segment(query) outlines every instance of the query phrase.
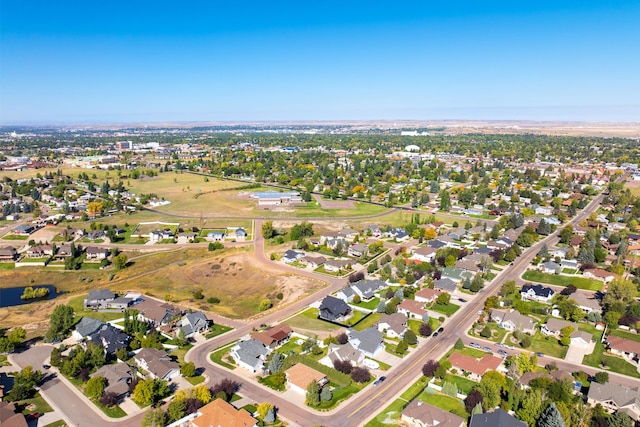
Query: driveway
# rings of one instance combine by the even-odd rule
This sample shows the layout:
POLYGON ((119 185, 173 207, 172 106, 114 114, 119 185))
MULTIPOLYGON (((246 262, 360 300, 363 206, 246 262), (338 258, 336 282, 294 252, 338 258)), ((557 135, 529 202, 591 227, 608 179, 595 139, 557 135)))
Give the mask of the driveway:
POLYGON ((594 351, 595 347, 595 342, 591 342, 590 344, 586 346, 575 343, 572 342, 569 347, 565 359, 567 362, 579 365, 581 364, 583 359, 586 354, 590 354, 594 351))

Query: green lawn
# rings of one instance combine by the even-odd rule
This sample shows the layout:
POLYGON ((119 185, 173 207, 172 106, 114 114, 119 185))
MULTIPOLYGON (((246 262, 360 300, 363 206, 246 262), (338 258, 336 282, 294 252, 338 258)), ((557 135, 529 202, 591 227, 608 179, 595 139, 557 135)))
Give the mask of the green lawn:
POLYGON ((185 377, 185 378, 191 385, 195 386, 204 382, 205 381, 205 377, 201 375, 197 375, 193 377, 185 377))
POLYGON ((67 426, 67 423, 63 420, 60 420, 53 422, 44 426, 45 427, 62 427, 67 426))
POLYGON ((29 239, 30 236, 21 235, 9 234, 7 235, 6 235, 2 238, 3 240, 22 241, 29 239))
POLYGON ((281 384, 276 384, 275 379, 275 375, 268 375, 270 376, 262 377, 258 377, 258 382, 266 386, 277 391, 285 391, 286 387, 285 383, 281 384))
POLYGON ((121 418, 126 416, 127 414, 117 405, 112 406, 114 407, 109 407, 104 405, 97 401, 93 400, 91 401, 109 417, 112 418, 121 418))
POLYGON ((232 370, 236 367, 226 362, 222 359, 225 354, 228 353, 235 343, 236 341, 219 348, 212 352, 210 357, 211 361, 232 370))
POLYGON ((459 392, 463 394, 467 394, 471 392, 474 387, 477 383, 468 379, 455 375, 447 374, 442 381, 438 381, 437 384, 441 386, 444 382, 448 382, 456 384, 459 392))
POLYGON ((606 366, 605 370, 610 370, 610 371, 637 378, 640 378, 640 374, 635 366, 623 359, 619 357, 605 354, 604 344, 598 341, 592 354, 584 356, 583 364, 603 369, 601 365, 604 362, 606 366))
POLYGON ((560 286, 574 285, 578 289, 597 291, 602 290, 603 282, 597 280, 581 277, 574 277, 550 274, 545 273, 535 270, 527 270, 522 276, 523 279, 532 281, 560 286))
POLYGON ((417 398, 423 401, 439 408, 457 415, 465 419, 468 417, 465 407, 461 400, 453 397, 441 394, 430 389, 426 389, 428 390, 421 393, 417 398))
POLYGON ((10 263, 2 262, 4 263, 0 263, 0 270, 14 270, 15 268, 15 263, 10 263))
POLYGON ((374 312, 361 322, 353 328, 356 330, 361 331, 365 329, 369 328, 375 325, 380 319, 382 315, 381 313, 374 312))
POLYGON ((378 306, 380 302, 380 299, 376 297, 368 301, 362 301, 359 303, 351 303, 355 306, 366 309, 371 310, 375 310, 378 306))
MULTIPOLYGON (((489 340, 493 342, 502 342, 502 340, 508 331, 502 328, 499 328, 497 324, 493 322, 488 322, 486 326, 490 329, 492 333, 492 337, 488 338, 481 337, 484 339, 489 340)), ((474 327, 469 331, 469 335, 473 336, 477 336, 480 334, 476 334, 474 327)), ((485 327, 482 326, 481 330, 485 327)))
POLYGON ((538 330, 535 335, 532 336, 531 341, 531 345, 527 350, 534 352, 541 352, 546 355, 560 358, 564 358, 568 349, 568 347, 563 346, 559 343, 558 339, 552 336, 546 336, 540 332, 538 330))
POLYGON ((352 316, 343 323, 350 326, 355 324, 364 318, 367 314, 362 312, 358 310, 352 310, 352 316))
POLYGON ((431 307, 432 310, 446 315, 449 316, 453 315, 453 314, 461 307, 455 304, 451 303, 450 303, 446 305, 443 305, 436 303, 431 307))
POLYGON ((317 319, 318 309, 314 308, 310 308, 287 320, 287 322, 293 329, 298 328, 316 331, 323 331, 332 332, 338 330, 340 327, 336 325, 317 319))
POLYGON ((10 366, 11 364, 9 363, 7 355, 1 354, 0 355, 0 367, 6 366, 10 366))
POLYGON ((23 412, 24 414, 52 412, 53 410, 50 406, 38 392, 33 398, 24 400, 17 402, 18 406, 25 408, 23 412), (26 407, 30 405, 34 405, 35 406, 27 410, 26 407))
POLYGON ((233 328, 218 324, 215 324, 209 328, 209 331, 205 336, 206 339, 210 339, 227 332, 232 330, 233 328))

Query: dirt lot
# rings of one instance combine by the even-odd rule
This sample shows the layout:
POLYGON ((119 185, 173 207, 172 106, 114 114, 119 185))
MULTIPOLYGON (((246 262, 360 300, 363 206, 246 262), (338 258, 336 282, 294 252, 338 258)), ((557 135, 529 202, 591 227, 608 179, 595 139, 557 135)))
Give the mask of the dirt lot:
POLYGON ((134 262, 132 266, 116 274, 112 281, 108 280, 109 272, 98 270, 62 271, 38 268, 20 269, 0 272, 0 286, 5 287, 45 284, 51 284, 70 294, 50 301, 0 309, 0 324, 4 327, 29 325, 33 330, 44 324, 56 304, 64 303, 70 298, 86 293, 92 289, 108 288, 114 291, 137 291, 146 293, 161 299, 167 298, 183 306, 215 313, 227 317, 239 319, 249 318, 260 313, 258 307, 262 299, 269 298, 276 307, 284 306, 325 286, 321 282, 290 274, 285 274, 268 266, 257 263, 248 248, 211 253, 205 250, 181 250, 141 256, 135 253, 128 253, 129 259, 134 262), (193 300, 192 291, 201 288, 205 297, 201 300, 193 300), (211 304, 206 301, 210 297, 218 298, 221 303, 211 304))
POLYGON ((322 209, 355 209, 356 207, 353 201, 347 200, 324 200, 321 196, 317 195, 313 195, 314 199, 319 203, 322 209))
POLYGON ((625 187, 630 189, 631 193, 636 196, 640 196, 640 181, 628 181, 625 185, 625 187))

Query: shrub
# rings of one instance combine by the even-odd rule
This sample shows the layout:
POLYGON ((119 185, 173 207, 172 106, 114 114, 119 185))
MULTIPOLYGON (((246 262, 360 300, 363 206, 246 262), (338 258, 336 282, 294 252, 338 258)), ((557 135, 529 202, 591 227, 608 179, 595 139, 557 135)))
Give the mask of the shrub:
POLYGON ((420 325, 419 330, 420 335, 424 337, 428 337, 431 336, 432 332, 432 328, 431 328, 430 324, 425 322, 420 325))
POLYGON ((432 377, 434 376, 437 369, 439 368, 440 364, 438 361, 434 360, 429 360, 423 365, 422 372, 426 377, 432 377))
POLYGON ((334 369, 335 369, 340 372, 345 374, 349 374, 352 372, 353 368, 351 362, 347 360, 344 361, 337 359, 333 362, 334 369))
POLYGON ((208 303, 211 304, 218 304, 220 303, 220 299, 216 297, 209 297, 207 300, 208 303))
POLYGON ((371 377, 369 370, 366 368, 360 367, 356 367, 351 371, 351 376, 352 380, 358 383, 364 383, 369 381, 371 377))
POLYGON ((273 306, 272 302, 268 299, 262 299, 258 307, 260 311, 264 311, 269 309, 273 306))
POLYGON ((336 335, 336 340, 339 344, 343 345, 347 343, 348 342, 348 338, 347 334, 343 332, 337 336, 336 335))

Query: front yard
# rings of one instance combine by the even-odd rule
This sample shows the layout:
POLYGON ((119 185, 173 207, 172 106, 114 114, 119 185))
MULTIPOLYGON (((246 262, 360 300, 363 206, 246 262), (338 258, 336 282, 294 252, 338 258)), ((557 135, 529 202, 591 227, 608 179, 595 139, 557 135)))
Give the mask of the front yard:
POLYGON ((543 272, 535 270, 528 270, 522 275, 522 279, 531 281, 565 287, 573 284, 576 288, 594 291, 602 290, 603 282, 596 280, 583 277, 579 277, 567 276, 543 273, 543 272))

